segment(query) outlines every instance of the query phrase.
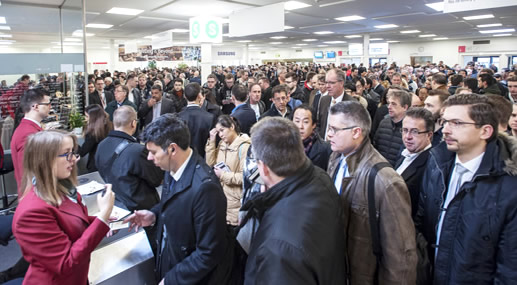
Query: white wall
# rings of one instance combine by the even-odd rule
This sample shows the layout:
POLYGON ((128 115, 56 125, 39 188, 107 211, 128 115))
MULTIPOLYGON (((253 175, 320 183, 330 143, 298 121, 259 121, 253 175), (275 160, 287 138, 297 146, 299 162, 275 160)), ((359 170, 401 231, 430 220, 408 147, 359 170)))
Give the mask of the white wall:
MULTIPOLYGON (((445 64, 451 66, 457 63, 463 66, 465 62, 472 60, 472 56, 500 56, 500 68, 506 67, 508 56, 517 55, 517 37, 504 37, 500 38, 494 37, 485 39, 490 40, 490 44, 480 45, 472 45, 473 39, 463 40, 430 41, 415 43, 400 43, 390 44, 390 54, 388 57, 388 62, 396 61, 398 65, 410 64, 410 56, 432 56, 434 63, 443 60, 445 64), (460 53, 457 51, 459 46, 466 46, 466 53, 460 53)), ((475 39, 478 40, 485 40, 483 39, 475 39)))

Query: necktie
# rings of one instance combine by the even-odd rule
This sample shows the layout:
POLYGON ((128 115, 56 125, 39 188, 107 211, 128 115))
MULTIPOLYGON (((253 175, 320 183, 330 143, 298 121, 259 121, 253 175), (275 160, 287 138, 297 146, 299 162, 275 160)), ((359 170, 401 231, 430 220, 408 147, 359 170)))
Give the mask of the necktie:
POLYGON ((339 194, 341 194, 341 189, 343 177, 345 177, 347 168, 347 164, 344 158, 342 157, 338 166, 337 173, 335 177, 335 181, 334 182, 336 189, 339 194))
POLYGON ((462 180, 463 176, 470 171, 464 167, 460 164, 456 164, 456 168, 455 170, 457 177, 456 182, 455 195, 457 194, 460 189, 462 185, 462 180))

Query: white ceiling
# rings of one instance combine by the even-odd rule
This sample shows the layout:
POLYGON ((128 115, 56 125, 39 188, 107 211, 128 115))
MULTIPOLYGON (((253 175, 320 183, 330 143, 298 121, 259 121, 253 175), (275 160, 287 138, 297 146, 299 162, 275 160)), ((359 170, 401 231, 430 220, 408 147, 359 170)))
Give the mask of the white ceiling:
MULTIPOLYGON (((480 33, 476 25, 482 24, 501 23, 503 28, 517 28, 517 1, 515 6, 458 13, 444 14, 429 8, 424 4, 439 1, 433 0, 299 0, 312 6, 286 12, 284 24, 295 28, 278 33, 263 34, 244 37, 225 37, 224 42, 230 44, 242 40, 251 40, 252 45, 266 47, 273 41, 280 41, 285 44, 276 47, 288 47, 302 43, 308 43, 307 47, 313 47, 325 41, 345 41, 349 43, 363 43, 363 38, 347 39, 343 36, 355 34, 369 34, 371 38, 381 38, 385 40, 406 42, 413 41, 432 41, 432 38, 424 39, 418 37, 419 34, 400 34, 402 30, 420 30, 422 34, 434 34, 451 39, 474 38, 484 38, 491 37, 480 33), (493 13, 495 18, 482 20, 466 21, 461 17, 493 13), (334 18, 359 14, 367 19, 351 22, 340 22, 334 18), (395 24, 400 27, 380 30, 373 27, 385 24, 395 24), (288 39, 270 40, 271 36, 288 36, 288 39), (331 35, 315 35, 319 31, 333 31, 331 35), (302 42, 302 39, 319 39, 315 42, 302 42)), ((217 16, 228 17, 230 13, 243 9, 283 2, 272 0, 155 0, 148 1, 135 0, 86 0, 87 23, 113 24, 111 29, 87 29, 87 33, 95 33, 94 37, 88 37, 89 47, 104 46, 112 40, 119 42, 136 39, 144 43, 151 43, 145 36, 171 29, 188 29, 188 20, 191 16, 210 12, 217 16), (137 16, 114 15, 105 13, 113 7, 141 9, 145 11, 137 16)), ((2 2, 0 9, 0 16, 5 16, 16 44, 28 43, 41 44, 59 40, 59 13, 57 8, 65 0, 12 0, 2 2)), ((63 19, 64 37, 70 37, 72 32, 81 28, 81 0, 66 0, 64 4, 63 19)), ((174 33, 174 41, 188 42, 187 33, 174 33)), ((249 19, 249 25, 259 25, 268 19, 249 19)), ((224 33, 229 32, 227 23, 224 28, 224 33)))

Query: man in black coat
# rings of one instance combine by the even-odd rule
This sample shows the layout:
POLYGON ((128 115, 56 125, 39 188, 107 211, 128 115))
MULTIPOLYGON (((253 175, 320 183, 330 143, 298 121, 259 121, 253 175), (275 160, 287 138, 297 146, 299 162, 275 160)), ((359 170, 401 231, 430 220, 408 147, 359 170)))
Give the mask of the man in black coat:
POLYGON ((154 85, 151 89, 151 98, 143 102, 140 107, 138 111, 138 117, 143 121, 143 125, 146 126, 160 116, 167 113, 173 113, 177 111, 174 104, 172 100, 167 98, 163 97, 162 87, 159 85, 154 85))
POLYGON ((191 136, 190 145, 201 157, 205 157, 205 146, 209 137, 210 130, 214 127, 216 119, 214 115, 205 111, 200 108, 200 104, 203 98, 201 87, 198 83, 189 83, 185 88, 185 97, 188 101, 188 105, 179 113, 179 117, 187 123, 191 136))
POLYGON ((299 130, 304 147, 305 153, 315 166, 319 167, 326 171, 327 169, 329 159, 332 152, 330 145, 326 142, 322 140, 316 131, 316 115, 312 108, 306 104, 302 104, 295 109, 293 116, 293 121, 299 130))
POLYGON ((118 85, 115 89, 115 100, 108 103, 105 109, 106 113, 108 113, 110 121, 113 121, 113 115, 115 110, 122 106, 126 105, 132 107, 136 112, 137 108, 136 105, 128 100, 129 89, 127 86, 123 85, 118 85))
POLYGON ((99 77, 95 79, 95 91, 91 93, 89 93, 89 105, 93 104, 97 104, 101 106, 105 109, 110 102, 115 100, 114 96, 112 92, 106 91, 104 89, 104 81, 102 77, 99 77))
POLYGON ((236 107, 232 110, 231 116, 235 118, 238 122, 242 133, 250 134, 251 127, 255 124, 257 120, 255 111, 246 103, 248 95, 248 90, 245 85, 237 84, 232 89, 232 98, 233 102, 236 107))
POLYGON ((149 159, 165 171, 161 201, 149 211, 145 210, 137 211, 125 221, 131 222, 131 227, 144 227, 156 224, 158 232, 157 238, 159 251, 156 256, 156 268, 158 281, 167 284, 228 284, 228 275, 231 268, 232 253, 226 227, 226 198, 219 182, 212 170, 198 154, 189 147, 190 141, 190 134, 187 126, 183 120, 172 114, 166 114, 154 121, 144 130, 143 139, 149 152, 149 159))
POLYGON ((394 167, 398 174, 402 176, 408 188, 411 200, 412 210, 412 217, 415 217, 418 207, 418 203, 423 176, 426 168, 427 161, 432 144, 431 141, 433 136, 434 126, 433 114, 426 108, 411 108, 406 112, 406 116, 402 122, 402 137, 405 148, 402 152, 400 157, 395 164, 394 167))
POLYGON ((147 160, 148 151, 133 136, 137 127, 137 115, 135 110, 128 106, 122 106, 115 111, 114 116, 114 130, 109 133, 108 137, 99 143, 95 157, 96 165, 99 172, 105 182, 113 184, 113 190, 116 194, 116 199, 122 202, 130 211, 144 209, 150 209, 159 202, 159 197, 156 189, 161 183, 163 176, 163 171, 147 160))
POLYGON ((251 235, 246 235, 246 231, 239 232, 238 240, 248 254, 245 271, 244 284, 283 284, 287 285, 304 284, 345 284, 345 246, 343 210, 340 199, 329 176, 321 169, 313 165, 305 155, 299 132, 295 125, 287 119, 274 117, 262 120, 253 127, 252 138, 253 152, 257 161, 260 176, 266 187, 266 191, 255 196, 243 205, 242 209, 246 213, 242 221, 246 228, 255 223, 260 224, 251 235), (282 153, 282 156, 270 155, 274 153, 282 153))
POLYGON ((273 103, 270 109, 264 113, 262 115, 259 119, 260 120, 267 117, 281 117, 291 119, 292 117, 292 111, 291 107, 286 103, 288 103, 287 90, 283 84, 274 87, 272 90, 273 97, 272 98, 273 103))

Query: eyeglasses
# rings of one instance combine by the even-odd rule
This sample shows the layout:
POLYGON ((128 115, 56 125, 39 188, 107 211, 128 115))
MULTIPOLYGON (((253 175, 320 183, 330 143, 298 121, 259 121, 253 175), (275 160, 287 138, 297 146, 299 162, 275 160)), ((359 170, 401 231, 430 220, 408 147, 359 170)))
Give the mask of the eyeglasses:
POLYGON ((479 125, 479 124, 472 122, 464 122, 456 119, 450 120, 443 119, 439 119, 438 122, 441 127, 443 127, 448 123, 450 128, 458 128, 463 125, 479 125))
POLYGON ((66 157, 67 162, 68 161, 71 161, 74 156, 76 160, 77 159, 80 157, 79 153, 70 151, 70 152, 65 153, 57 156, 60 157, 66 157))
POLYGON ((411 129, 403 128, 399 130, 402 134, 407 135, 408 133, 412 135, 412 136, 416 136, 420 134, 428 133, 430 131, 420 131, 417 129, 411 129))
POLYGON ((281 102, 285 101, 286 102, 288 101, 287 97, 279 97, 272 99, 277 102, 281 102))
POLYGON ((326 133, 331 134, 335 134, 341 131, 352 129, 357 127, 358 126, 354 126, 342 128, 337 128, 330 126, 328 128, 328 132, 326 133))

